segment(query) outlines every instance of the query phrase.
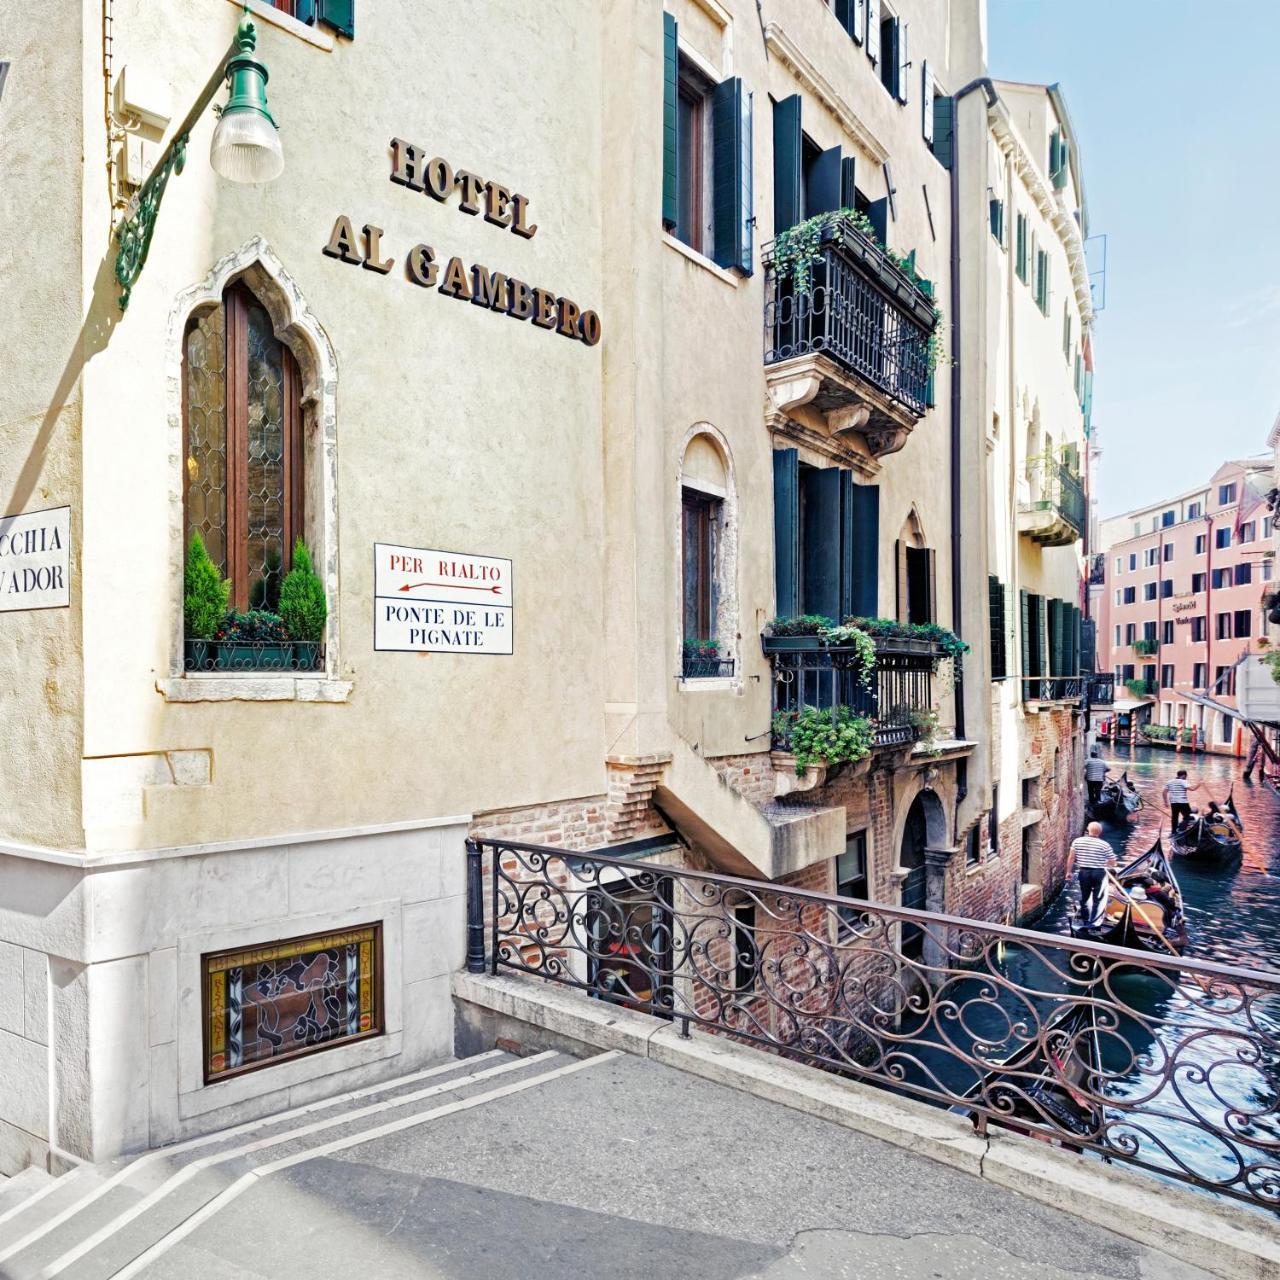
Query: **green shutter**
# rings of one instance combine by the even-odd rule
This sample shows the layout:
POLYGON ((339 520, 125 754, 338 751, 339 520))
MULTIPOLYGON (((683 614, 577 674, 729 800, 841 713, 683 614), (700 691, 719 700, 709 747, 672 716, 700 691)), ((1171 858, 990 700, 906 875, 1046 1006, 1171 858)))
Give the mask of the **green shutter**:
POLYGON ((791 96, 773 104, 774 188, 774 235, 778 234, 802 220, 802 157, 801 100, 799 94, 791 96))
POLYGON ((879 520, 879 489, 878 485, 854 484, 850 474, 847 492, 846 516, 848 535, 846 541, 849 556, 848 591, 845 615, 872 617, 878 616, 879 520))
POLYGON ((678 136, 677 114, 678 66, 677 23, 671 14, 664 12, 663 142, 662 201, 662 220, 665 227, 674 228, 678 220, 678 136))
POLYGON ((355 0, 315 0, 315 15, 318 22, 349 38, 354 38, 354 14, 355 0))
POLYGON ((879 200, 870 203, 867 210, 867 216, 872 225, 875 236, 882 247, 888 248, 888 236, 887 231, 889 211, 889 201, 887 196, 879 200))
POLYGON ((1025 283, 1027 279, 1027 223, 1025 215, 1017 214, 1015 223, 1016 235, 1015 270, 1020 280, 1025 283))
POLYGON ((808 218, 820 213, 833 212, 841 208, 842 188, 842 164, 841 150, 839 146, 822 151, 814 161, 808 176, 804 214, 808 218))
POLYGON ((951 169, 953 162, 954 121, 954 98, 944 95, 936 95, 933 99, 933 123, 932 150, 935 157, 944 167, 951 169))
POLYGON ((1021 673, 1024 678, 1032 674, 1031 667, 1031 646, 1030 623, 1031 611, 1029 594, 1024 588, 1020 593, 1020 645, 1021 673))
POLYGON ((712 96, 714 262, 723 267, 734 267, 746 274, 751 274, 752 242, 751 95, 745 92, 741 79, 734 77, 715 86, 712 96))
POLYGON ((993 575, 989 575, 989 626, 991 661, 991 680, 1004 680, 1007 675, 1006 624, 1005 611, 1005 586, 993 575))
POLYGON ((1036 606, 1036 643, 1034 657, 1036 668, 1035 674, 1042 676, 1046 674, 1047 661, 1046 644, 1046 598, 1039 596, 1035 596, 1036 606))
POLYGON ((855 177, 856 173, 855 160, 854 156, 843 156, 841 162, 841 187, 840 202, 841 208, 854 209, 856 198, 856 184, 855 177))
POLYGON ((801 613, 821 615, 838 620, 841 614, 841 469, 834 468, 806 469, 801 475, 801 558, 802 590, 801 613))
POLYGON ((798 593, 799 549, 799 486, 798 453, 797 449, 786 449, 773 452, 776 611, 779 616, 791 616, 800 613, 798 593))

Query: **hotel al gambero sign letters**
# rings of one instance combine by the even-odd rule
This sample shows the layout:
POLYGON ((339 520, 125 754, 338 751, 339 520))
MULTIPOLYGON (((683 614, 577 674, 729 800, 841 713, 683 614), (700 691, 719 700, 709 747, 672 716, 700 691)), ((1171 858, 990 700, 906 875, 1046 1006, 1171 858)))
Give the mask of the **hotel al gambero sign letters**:
MULTIPOLYGON (((584 309, 572 299, 478 263, 464 264, 459 257, 440 254, 433 246, 421 243, 411 246, 404 259, 405 276, 411 284, 477 305, 594 347, 601 340, 601 321, 595 310, 584 309)), ((454 169, 445 158, 427 156, 425 150, 396 137, 390 143, 391 182, 444 203, 457 193, 459 211, 528 240, 538 231, 530 219, 529 197, 466 169, 454 169)), ((397 259, 382 242, 383 229, 367 223, 356 232, 351 217, 338 215, 323 253, 339 261, 385 275, 395 266, 397 259)))

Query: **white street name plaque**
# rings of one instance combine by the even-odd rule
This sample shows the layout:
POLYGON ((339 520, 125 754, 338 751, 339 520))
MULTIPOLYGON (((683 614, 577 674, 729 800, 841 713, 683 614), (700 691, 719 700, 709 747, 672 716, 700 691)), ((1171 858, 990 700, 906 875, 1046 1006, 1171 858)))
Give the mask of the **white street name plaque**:
POLYGON ((69 578, 70 550, 70 507, 63 507, 0 517, 0 612, 68 607, 70 603, 69 578))
POLYGON ((512 562, 507 559, 375 543, 375 618, 374 647, 376 651, 449 652, 511 655, 513 651, 512 562))

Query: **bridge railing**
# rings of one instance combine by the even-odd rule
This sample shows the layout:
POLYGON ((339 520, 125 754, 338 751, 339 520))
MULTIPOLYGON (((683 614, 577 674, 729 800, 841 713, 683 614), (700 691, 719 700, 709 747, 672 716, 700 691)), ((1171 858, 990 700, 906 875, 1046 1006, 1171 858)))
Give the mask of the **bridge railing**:
POLYGON ((690 1025, 812 1065, 941 1104, 969 1115, 980 1130, 994 1123, 1272 1209, 1280 1207, 1280 975, 1124 948, 630 859, 511 843, 473 841, 468 844, 469 919, 468 966, 473 972, 516 972, 579 989, 584 995, 690 1025))

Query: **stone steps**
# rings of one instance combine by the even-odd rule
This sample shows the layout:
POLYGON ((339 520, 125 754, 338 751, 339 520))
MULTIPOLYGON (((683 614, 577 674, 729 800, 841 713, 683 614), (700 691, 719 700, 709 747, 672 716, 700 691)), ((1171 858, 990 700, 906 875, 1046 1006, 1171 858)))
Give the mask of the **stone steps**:
POLYGON ((7 1280, 97 1280, 141 1273, 150 1258, 168 1250, 174 1232, 189 1231, 274 1168, 304 1161, 328 1149, 354 1146, 390 1128, 427 1124, 436 1112, 477 1104, 499 1089, 529 1086, 574 1060, 550 1052, 522 1059, 498 1050, 469 1059, 455 1060, 390 1081, 138 1156, 77 1169, 46 1188, 42 1184, 16 1214, 0 1225, 0 1275, 7 1280))

